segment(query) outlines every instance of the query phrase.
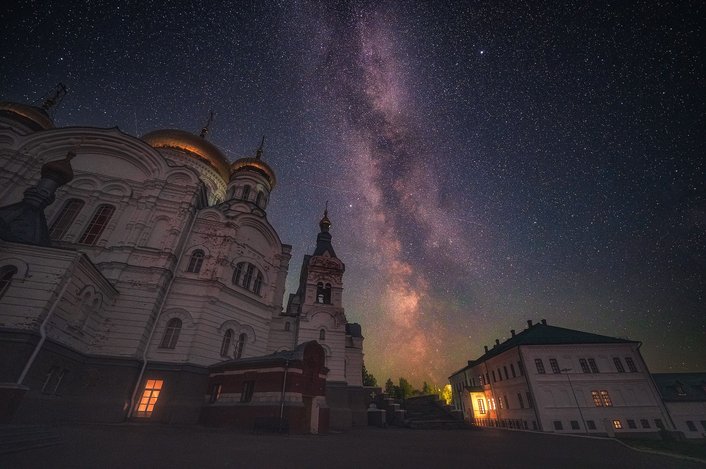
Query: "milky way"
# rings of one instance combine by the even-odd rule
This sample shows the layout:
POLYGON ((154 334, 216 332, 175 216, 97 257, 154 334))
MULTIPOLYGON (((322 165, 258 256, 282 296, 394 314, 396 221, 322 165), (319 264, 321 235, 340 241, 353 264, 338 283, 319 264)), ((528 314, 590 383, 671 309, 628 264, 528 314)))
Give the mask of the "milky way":
POLYGON ((57 125, 114 126, 137 137, 157 128, 174 127, 197 132, 212 108, 217 115, 210 138, 233 159, 252 154, 262 134, 268 135, 265 157, 279 175, 268 216, 284 241, 294 246, 287 289, 295 291, 301 257, 312 251, 324 203, 329 202, 334 247, 346 265, 344 303, 348 320, 364 326, 366 364, 382 383, 388 377, 442 383, 448 375, 529 319, 643 341, 642 351, 653 371, 706 369, 706 176, 705 172, 704 5, 696 2, 601 6, 588 4, 502 6, 494 2, 228 2, 188 3, 50 2, 18 2, 1 12, 0 98, 36 104, 57 81, 66 82, 70 93, 55 114, 57 125))

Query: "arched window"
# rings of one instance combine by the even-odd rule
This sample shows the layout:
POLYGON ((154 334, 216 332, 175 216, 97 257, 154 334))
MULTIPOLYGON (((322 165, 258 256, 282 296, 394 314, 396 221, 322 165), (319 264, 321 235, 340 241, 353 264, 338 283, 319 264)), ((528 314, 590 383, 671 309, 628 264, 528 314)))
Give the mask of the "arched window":
POLYGON ((326 333, 325 329, 320 329, 319 334, 319 340, 323 340, 322 341, 326 339, 326 333))
POLYGON ((234 358, 237 359, 241 358, 244 350, 244 346, 247 339, 247 335, 245 333, 241 333, 236 344, 235 352, 234 354, 234 358))
POLYGON ((182 321, 177 318, 171 318, 167 324, 167 325, 159 348, 174 349, 178 340, 179 336, 182 326, 182 321))
POLYGON ((225 357, 229 356, 229 353, 234 333, 232 329, 228 329, 225 333, 222 343, 220 354, 225 357))
POLYGON ((195 273, 199 273, 204 259, 204 252, 201 250, 195 250, 192 254, 187 270, 187 272, 195 273))
POLYGON ((261 205, 262 200, 263 196, 263 193, 260 191, 258 191, 255 203, 259 208, 261 205))
POLYGON ((2 298, 11 284, 13 276, 17 273, 17 267, 10 265, 6 265, 0 269, 0 298, 2 298))
POLYGON ((95 244, 107 225, 113 214, 115 209, 112 205, 104 204, 97 208, 92 218, 78 242, 80 244, 92 245, 95 244))
POLYGON ((262 285, 263 277, 262 275, 258 270, 253 287, 253 292, 258 295, 260 295, 262 285))
POLYGON ((244 276, 242 286, 248 289, 250 288, 250 284, 252 280, 255 268, 252 264, 247 264, 247 267, 246 272, 244 276))
POLYGON ((239 285, 243 270, 244 266, 244 263, 238 263, 235 268, 234 271, 232 280, 233 284, 238 285, 239 285))
POLYGON ((243 188, 242 194, 241 195, 241 199, 246 200, 250 199, 249 198, 250 192, 250 187, 249 185, 245 185, 243 188))
POLYGON ((290 322, 286 321, 288 322, 285 322, 284 327, 284 331, 290 331, 291 327, 291 326, 290 322))
POLYGON ((49 230, 49 235, 51 239, 57 240, 61 240, 73 223, 76 217, 85 204, 84 201, 77 199, 68 199, 62 209, 53 222, 49 230))
POLYGON ((331 304, 331 286, 328 282, 325 286, 321 281, 317 285, 316 303, 327 304, 331 304))

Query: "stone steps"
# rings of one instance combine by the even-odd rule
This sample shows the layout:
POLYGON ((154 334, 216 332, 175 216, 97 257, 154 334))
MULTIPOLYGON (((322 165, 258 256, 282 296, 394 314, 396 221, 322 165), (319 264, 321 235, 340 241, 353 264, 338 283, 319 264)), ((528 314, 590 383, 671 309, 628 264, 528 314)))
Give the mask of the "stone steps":
POLYGON ((419 429, 464 429, 468 428, 467 424, 462 420, 456 418, 442 405, 437 396, 422 396, 418 397, 409 398, 405 401, 406 415, 405 424, 408 428, 419 429))
POLYGON ((0 454, 5 454, 56 445, 62 443, 56 430, 51 427, 45 426, 0 425, 0 454))

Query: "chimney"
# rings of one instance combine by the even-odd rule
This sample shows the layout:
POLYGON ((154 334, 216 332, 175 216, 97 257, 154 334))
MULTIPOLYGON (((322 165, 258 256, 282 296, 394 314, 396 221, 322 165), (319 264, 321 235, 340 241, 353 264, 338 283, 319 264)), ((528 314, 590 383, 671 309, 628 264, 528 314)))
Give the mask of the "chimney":
POLYGON ((534 322, 530 319, 531 320, 527 320, 528 329, 530 327, 532 327, 533 323, 534 322))
POLYGON ((542 319, 541 322, 543 325, 547 325, 547 323, 546 319, 542 319))
POLYGON ((484 347, 485 353, 489 352, 488 351, 488 347, 486 344, 484 347))
POLYGON ((499 339, 495 339, 495 342, 496 346, 500 344, 500 343, 499 339))
POLYGON ((516 333, 517 332, 513 329, 509 332, 511 332, 511 336, 514 337, 515 337, 516 333))

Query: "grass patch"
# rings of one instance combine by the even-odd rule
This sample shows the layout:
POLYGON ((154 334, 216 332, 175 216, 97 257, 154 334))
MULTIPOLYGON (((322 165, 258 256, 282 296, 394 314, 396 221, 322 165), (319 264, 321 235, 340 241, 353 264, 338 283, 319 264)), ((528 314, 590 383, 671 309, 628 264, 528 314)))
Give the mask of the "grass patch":
POLYGON ((637 449, 644 449, 657 451, 691 457, 706 460, 706 444, 703 440, 699 441, 687 441, 689 440, 679 441, 651 440, 634 439, 624 439, 623 442, 628 445, 637 449))

